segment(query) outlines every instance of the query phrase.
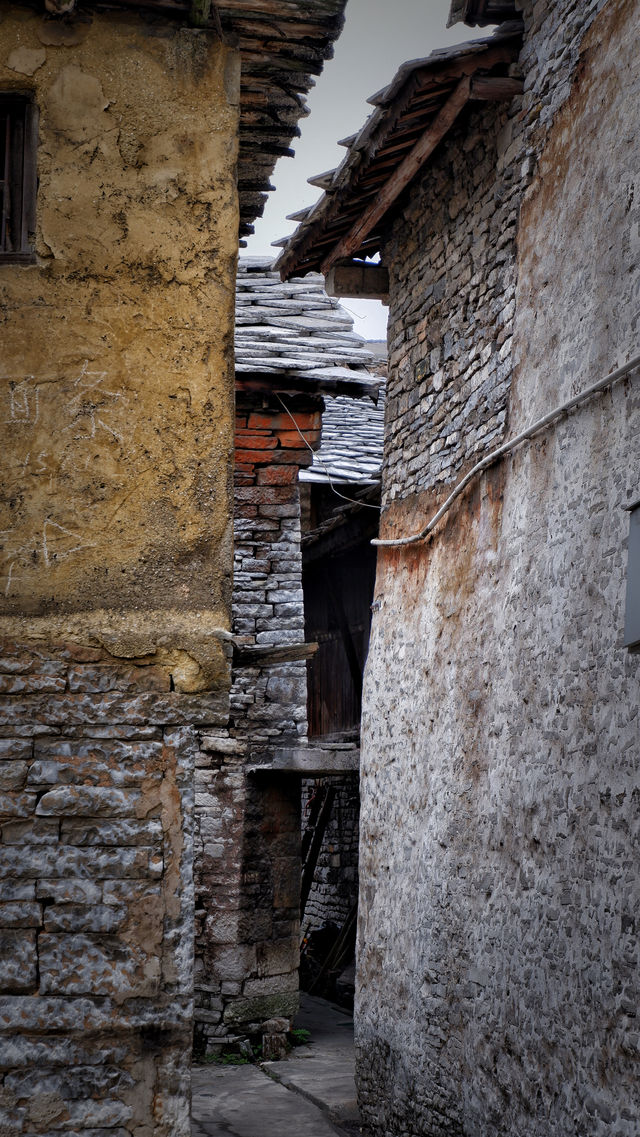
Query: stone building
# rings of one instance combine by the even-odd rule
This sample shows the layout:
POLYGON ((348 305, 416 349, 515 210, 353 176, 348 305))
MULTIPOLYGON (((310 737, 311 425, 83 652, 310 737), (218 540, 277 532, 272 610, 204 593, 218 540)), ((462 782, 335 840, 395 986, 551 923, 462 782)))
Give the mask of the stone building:
POLYGON ((317 648, 306 640, 302 569, 300 473, 310 466, 319 445, 325 401, 347 398, 373 408, 380 382, 371 371, 373 357, 353 328, 353 319, 324 290, 321 276, 283 285, 268 260, 243 257, 238 267, 236 310, 236 438, 234 492, 233 664, 229 724, 202 735, 202 755, 196 777, 200 830, 196 853, 196 1017, 198 1046, 207 1052, 229 1040, 282 1031, 297 1009, 301 887, 300 784, 305 774, 331 776, 347 768, 357 771, 358 750, 307 744, 307 661, 317 648))
POLYGON ((309 468, 300 472, 302 515, 302 557, 306 639, 319 645, 308 665, 308 703, 309 735, 314 746, 331 746, 359 752, 355 772, 303 783, 303 820, 308 848, 303 884, 302 937, 331 925, 339 932, 355 916, 358 894, 359 755, 363 673, 368 649, 375 574, 376 554, 371 542, 378 534, 384 414, 384 381, 387 354, 380 356, 381 343, 368 345, 377 353, 369 365, 382 380, 376 405, 344 395, 325 400, 321 444, 309 468), (328 810, 322 839, 315 829, 322 809, 328 810), (328 793, 332 797, 330 810, 324 802, 328 793))
MULTIPOLYGON (((3 4, 0 16, 0 264, 3 455, 0 774, 1 874, 0 1132, 181 1137, 189 1132, 189 1067, 193 1014, 193 856, 194 772, 209 764, 208 738, 229 725, 231 629, 234 294, 238 238, 259 214, 275 159, 288 150, 309 88, 341 27, 344 0, 242 0, 231 3, 63 3, 3 4)), ((232 819, 225 814, 213 820, 223 832, 232 819)))
POLYGON ((638 581, 627 577, 628 507, 638 502, 640 479, 638 373, 638 71, 635 58, 640 16, 637 0, 458 1, 452 15, 471 24, 499 23, 499 34, 408 64, 373 100, 374 112, 326 183, 330 192, 307 214, 281 256, 282 275, 322 269, 334 291, 389 294, 389 369, 375 611, 363 694, 359 946, 356 1018, 359 1087, 364 1115, 376 1134, 483 1137, 578 1135, 633 1137, 639 1130, 638 1051, 638 657, 627 649, 639 637, 624 633, 626 590, 632 603, 638 581))

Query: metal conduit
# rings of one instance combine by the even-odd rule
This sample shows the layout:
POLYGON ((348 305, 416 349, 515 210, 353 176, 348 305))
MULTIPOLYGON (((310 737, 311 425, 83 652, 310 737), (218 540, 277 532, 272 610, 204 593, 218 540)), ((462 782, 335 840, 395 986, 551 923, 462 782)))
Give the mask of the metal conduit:
POLYGON ((480 460, 460 481, 443 504, 420 532, 403 538, 387 539, 372 539, 372 545, 386 547, 399 547, 415 543, 425 539, 432 531, 454 502, 474 478, 497 460, 592 396, 604 390, 640 367, 640 355, 637 355, 628 362, 554 409, 480 460))

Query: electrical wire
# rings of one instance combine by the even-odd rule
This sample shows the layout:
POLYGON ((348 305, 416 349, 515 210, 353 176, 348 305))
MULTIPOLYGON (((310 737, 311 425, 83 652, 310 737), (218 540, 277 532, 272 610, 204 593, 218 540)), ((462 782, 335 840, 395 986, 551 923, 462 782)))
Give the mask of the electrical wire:
POLYGON ((315 460, 317 459, 327 476, 331 489, 335 495, 352 504, 376 510, 380 512, 381 506, 366 502, 359 499, 350 497, 337 490, 332 479, 330 471, 320 456, 311 446, 300 430, 296 421, 289 409, 283 401, 280 395, 276 392, 276 397, 291 420, 298 434, 307 448, 308 448, 315 460))
POLYGON ((406 537, 391 539, 372 539, 371 545, 383 547, 399 547, 419 542, 428 536, 467 486, 475 477, 500 458, 547 426, 553 423, 590 397, 602 391, 640 367, 640 354, 628 362, 557 407, 483 458, 463 477, 442 505, 420 532, 406 537))

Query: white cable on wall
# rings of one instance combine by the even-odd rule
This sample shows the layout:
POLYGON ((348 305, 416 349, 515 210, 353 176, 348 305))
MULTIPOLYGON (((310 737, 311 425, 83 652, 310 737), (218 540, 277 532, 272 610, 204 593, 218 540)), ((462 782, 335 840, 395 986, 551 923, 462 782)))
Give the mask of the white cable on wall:
POLYGON ((640 354, 556 408, 504 443, 481 460, 463 477, 443 504, 420 532, 406 537, 390 539, 373 539, 371 543, 376 546, 389 547, 399 547, 419 542, 429 535, 454 502, 474 478, 498 459, 570 411, 582 402, 605 389, 640 367, 640 354))

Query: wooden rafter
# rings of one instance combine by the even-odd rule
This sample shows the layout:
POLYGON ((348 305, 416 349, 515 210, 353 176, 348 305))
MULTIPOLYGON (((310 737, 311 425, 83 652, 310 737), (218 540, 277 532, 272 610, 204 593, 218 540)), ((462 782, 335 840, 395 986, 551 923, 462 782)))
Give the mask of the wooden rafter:
POLYGON ((345 236, 332 250, 322 263, 321 270, 325 276, 336 262, 350 257, 360 249, 364 240, 422 166, 426 162, 468 101, 470 92, 470 80, 468 76, 464 76, 433 121, 388 181, 373 203, 363 213, 345 236))

